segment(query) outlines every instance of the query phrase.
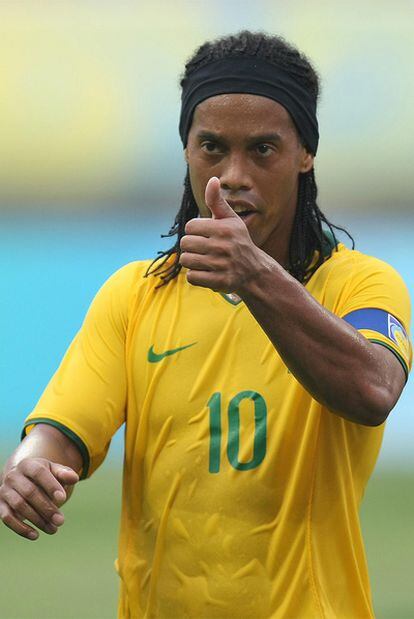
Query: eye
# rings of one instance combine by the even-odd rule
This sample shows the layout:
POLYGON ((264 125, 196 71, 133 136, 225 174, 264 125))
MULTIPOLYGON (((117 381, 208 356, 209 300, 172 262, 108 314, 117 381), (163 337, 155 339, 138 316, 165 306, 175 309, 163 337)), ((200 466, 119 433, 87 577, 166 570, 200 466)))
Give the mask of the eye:
POLYGON ((268 144, 260 143, 262 144, 257 144, 255 147, 256 151, 262 156, 269 156, 273 150, 271 146, 268 144))
POLYGON ((205 152, 214 154, 220 152, 220 149, 218 144, 212 141, 206 141, 201 144, 201 149, 205 152))

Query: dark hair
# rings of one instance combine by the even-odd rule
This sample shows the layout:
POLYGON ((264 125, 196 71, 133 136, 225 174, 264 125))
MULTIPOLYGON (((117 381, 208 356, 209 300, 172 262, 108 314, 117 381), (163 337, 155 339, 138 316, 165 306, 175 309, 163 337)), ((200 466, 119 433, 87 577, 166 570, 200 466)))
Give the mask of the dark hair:
MULTIPOLYGON (((308 172, 299 174, 297 206, 293 224, 289 248, 289 273, 302 283, 306 283, 338 243, 334 230, 342 230, 351 240, 354 249, 354 240, 345 229, 330 222, 316 204, 317 188, 313 169, 308 172), (323 224, 330 233, 331 241, 323 228, 323 224), (315 262, 315 251, 318 257, 315 262)), ((245 30, 235 35, 225 36, 200 46, 186 64, 184 73, 180 82, 181 88, 185 78, 194 71, 207 64, 225 57, 245 55, 260 57, 286 70, 308 90, 314 98, 318 99, 320 87, 317 73, 305 55, 285 41, 282 37, 252 32, 245 30)), ((177 276, 182 267, 179 262, 180 250, 180 241, 184 234, 185 225, 189 220, 198 216, 199 211, 192 191, 188 167, 184 182, 184 191, 180 208, 176 216, 172 227, 164 237, 171 237, 177 235, 177 240, 171 248, 165 251, 160 251, 149 267, 146 274, 158 275, 162 281, 160 285, 166 284, 177 276)), ((309 150, 301 135, 298 135, 303 145, 309 150)))

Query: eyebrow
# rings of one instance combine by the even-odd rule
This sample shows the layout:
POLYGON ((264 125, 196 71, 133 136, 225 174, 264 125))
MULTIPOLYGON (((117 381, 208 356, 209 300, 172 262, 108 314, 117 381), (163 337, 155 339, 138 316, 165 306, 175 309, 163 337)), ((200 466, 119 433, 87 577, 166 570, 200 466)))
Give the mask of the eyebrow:
MULTIPOLYGON (((246 141, 250 144, 262 142, 276 142, 278 143, 282 141, 281 135, 275 132, 273 133, 260 134, 249 137, 246 141)), ((201 130, 197 135, 198 140, 205 139, 215 141, 219 143, 223 143, 226 142, 226 139, 218 134, 214 133, 215 132, 201 130)))
POLYGON ((261 134, 259 135, 253 136, 247 141, 252 142, 280 142, 282 141, 282 137, 278 133, 274 132, 274 133, 261 134))
POLYGON ((202 130, 197 134, 197 138, 200 140, 204 139, 209 140, 220 142, 225 141, 219 135, 209 131, 203 130, 202 130))

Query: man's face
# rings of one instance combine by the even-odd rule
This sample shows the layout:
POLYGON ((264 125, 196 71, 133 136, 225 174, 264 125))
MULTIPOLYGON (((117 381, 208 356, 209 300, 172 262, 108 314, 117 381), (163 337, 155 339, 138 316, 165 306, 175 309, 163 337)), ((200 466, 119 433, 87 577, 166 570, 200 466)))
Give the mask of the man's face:
POLYGON ((298 174, 312 169, 313 158, 300 143, 294 124, 285 108, 273 100, 261 96, 246 94, 224 94, 209 98, 196 107, 189 135, 185 156, 189 166, 191 185, 201 216, 210 218, 211 214, 205 203, 205 190, 207 182, 214 175, 220 179, 222 194, 236 212, 240 212, 254 243, 276 259, 285 261, 297 202, 298 174))

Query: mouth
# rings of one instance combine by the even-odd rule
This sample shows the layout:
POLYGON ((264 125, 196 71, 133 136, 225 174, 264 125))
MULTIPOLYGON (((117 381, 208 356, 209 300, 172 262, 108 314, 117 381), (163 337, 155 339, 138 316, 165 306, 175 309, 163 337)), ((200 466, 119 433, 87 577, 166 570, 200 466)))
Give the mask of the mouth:
POLYGON ((237 213, 238 215, 246 224, 252 220, 252 218, 258 213, 255 211, 244 211, 240 213, 237 213))
POLYGON ((246 222, 251 220, 257 212, 257 211, 253 205, 245 201, 240 201, 226 200, 230 206, 234 211, 242 220, 246 222))

